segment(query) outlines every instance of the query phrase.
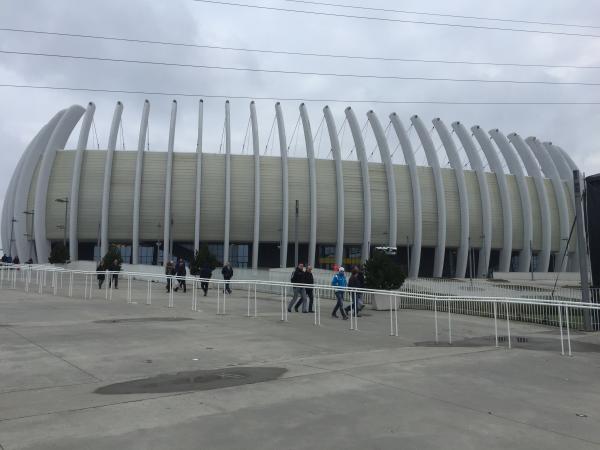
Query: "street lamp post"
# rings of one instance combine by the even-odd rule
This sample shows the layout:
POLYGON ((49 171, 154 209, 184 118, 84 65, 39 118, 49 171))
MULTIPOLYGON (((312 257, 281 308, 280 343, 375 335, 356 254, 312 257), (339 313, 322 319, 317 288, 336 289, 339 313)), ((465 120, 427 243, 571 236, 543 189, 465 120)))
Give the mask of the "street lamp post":
POLYGON ((35 248, 34 241, 35 243, 34 234, 34 229, 33 225, 34 215, 34 210, 32 209, 31 211, 27 210, 22 212, 27 216, 31 216, 31 231, 29 234, 29 229, 30 228, 26 227, 26 231, 27 231, 25 234, 28 240, 31 244, 30 249, 31 253, 30 253, 29 257, 32 258, 32 253, 35 253, 35 248), (33 247, 33 251, 31 251, 31 247, 33 247))
POLYGON ((9 246, 9 255, 12 259, 12 250, 14 239, 13 234, 14 236, 14 223, 18 221, 14 217, 14 215, 11 220, 11 230, 9 246))
POLYGON ((64 231, 63 244, 66 249, 67 235, 67 221, 69 198, 67 197, 63 197, 65 198, 58 198, 54 200, 59 203, 64 203, 65 207, 65 212, 64 225, 63 229, 64 231))

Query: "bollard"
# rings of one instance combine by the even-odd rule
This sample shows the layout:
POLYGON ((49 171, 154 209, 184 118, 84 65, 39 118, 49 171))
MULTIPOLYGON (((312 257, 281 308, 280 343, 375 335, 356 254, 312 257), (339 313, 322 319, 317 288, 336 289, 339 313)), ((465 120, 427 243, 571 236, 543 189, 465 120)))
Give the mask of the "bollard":
POLYGON ((151 292, 152 294, 151 285, 151 281, 152 280, 148 279, 147 288, 146 304, 151 306, 151 292))

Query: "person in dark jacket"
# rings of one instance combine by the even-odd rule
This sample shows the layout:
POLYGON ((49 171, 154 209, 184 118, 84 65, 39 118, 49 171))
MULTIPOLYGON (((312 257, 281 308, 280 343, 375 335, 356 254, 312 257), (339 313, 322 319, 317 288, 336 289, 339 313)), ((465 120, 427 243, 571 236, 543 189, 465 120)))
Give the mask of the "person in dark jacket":
POLYGON ((176 274, 174 266, 173 261, 169 261, 166 266, 165 269, 165 275, 167 275, 166 285, 166 289, 167 293, 169 293, 172 287, 172 277, 176 274))
MULTIPOLYGON (((354 288, 362 289, 365 287, 364 276, 362 272, 358 266, 354 266, 351 272, 351 276, 348 281, 348 288, 354 288)), ((351 296, 352 300, 351 304, 345 308, 346 314, 348 314, 353 309, 355 315, 360 317, 360 312, 364 306, 362 302, 362 292, 351 292, 351 296)))
MULTIPOLYGON (((308 311, 304 310, 307 308, 303 308, 303 312, 313 313, 314 295, 313 288, 306 287, 304 289, 306 296, 308 300, 308 311)), ((314 284, 314 277, 312 271, 312 266, 308 265, 306 268, 306 272, 304 272, 304 284, 310 285, 314 284)), ((302 297, 300 297, 295 305, 295 311, 298 312, 299 307, 302 303, 302 297)))
POLYGON ((112 272, 113 272, 109 277, 109 288, 111 285, 111 283, 114 283, 114 288, 118 290, 118 272, 121 268, 118 260, 114 258, 113 263, 109 265, 108 270, 112 272))
MULTIPOLYGON (((213 270, 207 262, 202 268, 200 272, 200 277, 207 280, 211 278, 212 276, 212 272, 213 270)), ((201 288, 204 292, 204 296, 207 296, 207 292, 209 287, 209 282, 207 281, 201 281, 201 288)))
POLYGON ((177 263, 175 267, 175 273, 177 277, 178 286, 174 288, 174 291, 177 292, 179 288, 183 288, 183 292, 186 293, 186 282, 185 278, 187 275, 186 267, 183 258, 179 258, 177 263))
POLYGON ((98 286, 100 290, 101 289, 102 289, 103 282, 105 281, 105 270, 106 270, 105 266, 104 259, 101 259, 98 264, 96 269, 97 273, 98 286))
MULTIPOLYGON (((301 302, 302 306, 303 312, 307 312, 306 296, 306 292, 304 286, 299 286, 293 285, 293 294, 292 298, 288 304, 288 312, 291 312, 293 306, 295 306, 295 310, 297 313, 301 302), (295 302, 298 301, 298 304, 295 302)), ((296 268, 293 273, 290 281, 294 284, 304 284, 306 281, 306 274, 304 266, 301 262, 296 268)))
MULTIPOLYGON (((233 270, 230 262, 227 262, 224 267, 223 267, 221 272, 224 280, 228 281, 232 278, 233 274, 233 270)), ((227 282, 225 285, 225 291, 230 294, 232 293, 230 286, 231 285, 227 282)))

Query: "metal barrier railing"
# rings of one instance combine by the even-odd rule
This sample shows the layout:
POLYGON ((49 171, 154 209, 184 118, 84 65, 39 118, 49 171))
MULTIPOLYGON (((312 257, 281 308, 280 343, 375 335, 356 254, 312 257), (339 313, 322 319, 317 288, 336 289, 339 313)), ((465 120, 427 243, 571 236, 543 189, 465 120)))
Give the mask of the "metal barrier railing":
MULTIPOLYGON (((132 291, 134 281, 147 282, 145 304, 152 305, 152 283, 157 279, 171 287, 167 293, 168 308, 174 308, 173 290, 176 282, 183 281, 192 288, 191 310, 198 311, 198 291, 202 283, 217 289, 217 315, 226 314, 227 306, 226 288, 230 285, 247 288, 247 317, 258 317, 257 295, 261 287, 268 287, 268 292, 275 293, 280 297, 281 322, 288 322, 288 293, 295 288, 310 288, 314 289, 315 307, 313 313, 315 326, 321 326, 321 298, 333 296, 336 291, 343 291, 346 298, 358 294, 387 298, 389 302, 390 336, 399 336, 398 309, 417 309, 433 311, 435 343, 440 343, 440 314, 447 313, 448 344, 452 344, 452 315, 477 315, 483 317, 493 318, 494 326, 495 346, 499 347, 499 320, 506 321, 508 348, 511 348, 511 320, 529 321, 523 319, 523 310, 532 315, 545 314, 552 319, 540 323, 544 325, 556 325, 560 331, 561 354, 565 355, 565 339, 567 344, 567 353, 571 356, 571 328, 580 326, 587 317, 597 319, 600 315, 600 305, 596 303, 583 303, 563 298, 524 298, 505 296, 479 296, 459 295, 455 292, 443 295, 431 293, 432 289, 408 282, 399 291, 390 291, 344 287, 343 288, 320 284, 308 285, 274 280, 227 280, 189 276, 162 275, 153 273, 70 270, 59 267, 44 265, 23 265, 5 264, 0 266, 0 289, 12 289, 23 288, 25 292, 47 293, 50 288, 52 295, 57 296, 60 290, 65 291, 65 297, 74 297, 74 283, 83 279, 83 299, 92 299, 94 282, 100 274, 104 276, 102 296, 108 301, 112 301, 113 293, 119 278, 127 281, 126 295, 127 303, 134 303, 132 291)), ((349 329, 358 332, 358 315, 355 308, 350 308, 349 329)))

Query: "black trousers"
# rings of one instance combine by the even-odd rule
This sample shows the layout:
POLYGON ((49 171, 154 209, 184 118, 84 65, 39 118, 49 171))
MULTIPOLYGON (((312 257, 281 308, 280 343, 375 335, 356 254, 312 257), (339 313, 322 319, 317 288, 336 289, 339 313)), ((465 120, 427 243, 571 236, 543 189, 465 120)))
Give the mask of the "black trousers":
POLYGON ((201 288, 204 292, 204 294, 206 297, 209 286, 209 283, 207 282, 201 282, 200 284, 201 286, 201 288))
POLYGON ((101 289, 104 281, 105 281, 105 278, 98 278, 98 285, 99 289, 101 289))
POLYGON ((175 289, 177 292, 177 289, 182 288, 183 288, 183 291, 186 292, 186 283, 185 279, 181 278, 180 278, 176 281, 178 281, 178 285, 175 289))
POLYGON ((117 288, 118 288, 118 274, 111 274, 109 278, 109 288, 113 282, 114 283, 114 287, 117 288))

